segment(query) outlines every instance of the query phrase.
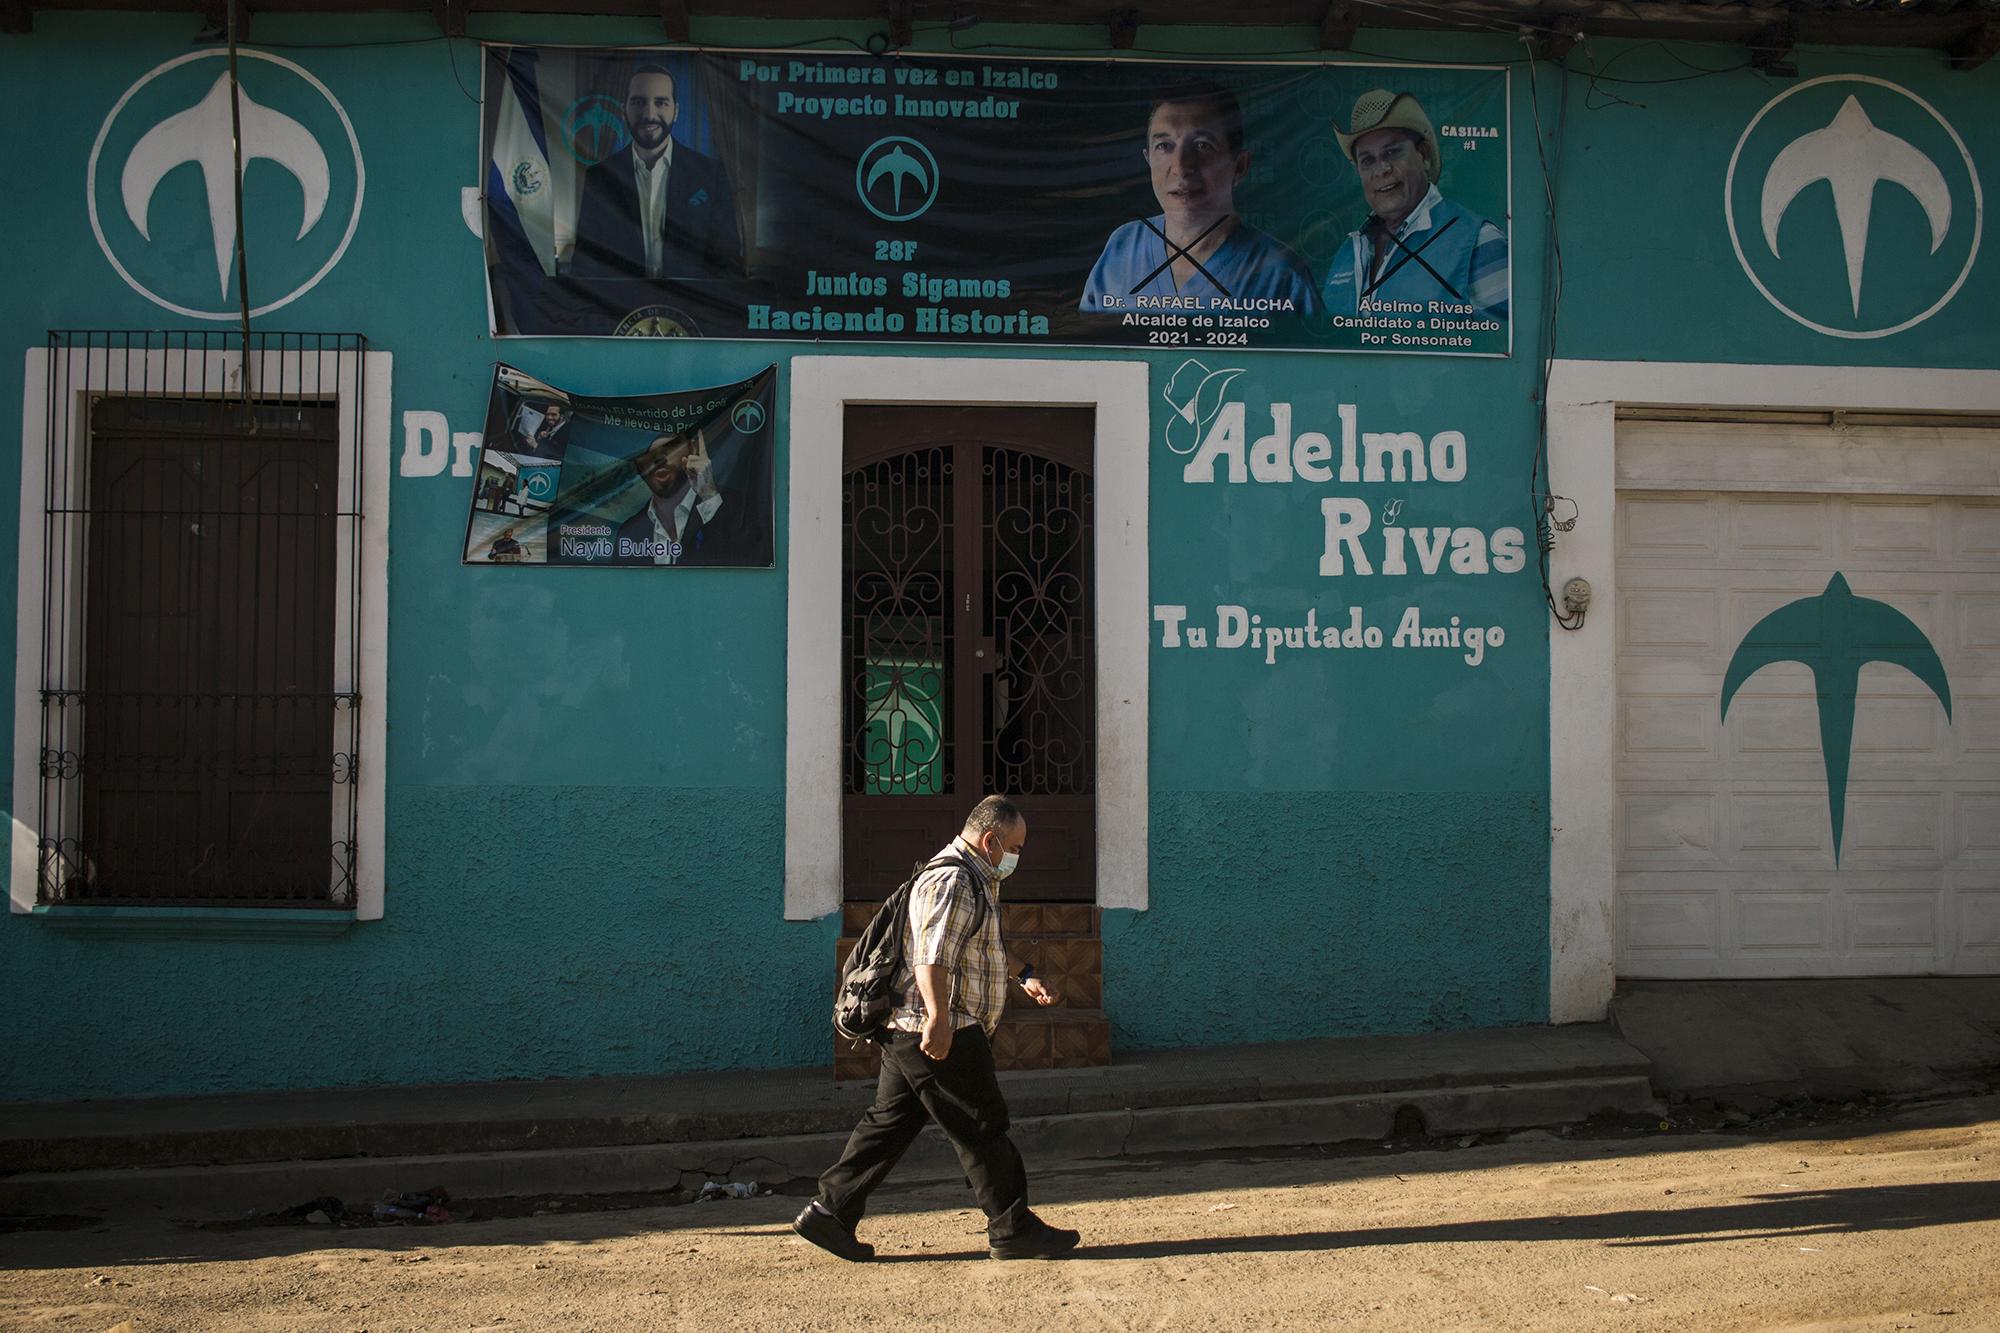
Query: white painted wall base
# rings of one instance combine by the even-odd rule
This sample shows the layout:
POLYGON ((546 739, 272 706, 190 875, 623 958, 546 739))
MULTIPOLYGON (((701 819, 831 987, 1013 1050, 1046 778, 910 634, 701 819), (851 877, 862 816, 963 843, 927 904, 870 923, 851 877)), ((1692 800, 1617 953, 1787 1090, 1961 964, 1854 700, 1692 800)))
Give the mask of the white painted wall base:
POLYGON ((1097 624, 1097 887, 1100 906, 1144 909, 1148 900, 1148 661, 1150 618, 1148 571, 1148 365, 1139 361, 1108 361, 818 356, 793 359, 790 384, 785 885, 785 919, 806 921, 841 909, 841 841, 841 498, 844 407, 851 403, 1090 407, 1096 411, 1094 470, 1097 624))

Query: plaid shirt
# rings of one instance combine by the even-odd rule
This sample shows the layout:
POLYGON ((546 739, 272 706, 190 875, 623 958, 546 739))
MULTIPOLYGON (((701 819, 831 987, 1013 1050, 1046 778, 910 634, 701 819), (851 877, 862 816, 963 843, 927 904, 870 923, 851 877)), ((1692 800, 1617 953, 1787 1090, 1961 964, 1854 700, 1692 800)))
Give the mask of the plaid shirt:
POLYGON ((955 839, 938 855, 953 862, 924 873, 912 887, 903 934, 903 962, 893 983, 906 1002, 894 1011, 887 1026, 899 1032, 920 1032, 926 1010, 914 973, 915 966, 941 964, 949 968, 951 1020, 954 1028, 978 1025, 991 1035, 1004 1012, 1009 982, 991 871, 955 839), (986 909, 975 931, 975 894, 985 895, 986 909))

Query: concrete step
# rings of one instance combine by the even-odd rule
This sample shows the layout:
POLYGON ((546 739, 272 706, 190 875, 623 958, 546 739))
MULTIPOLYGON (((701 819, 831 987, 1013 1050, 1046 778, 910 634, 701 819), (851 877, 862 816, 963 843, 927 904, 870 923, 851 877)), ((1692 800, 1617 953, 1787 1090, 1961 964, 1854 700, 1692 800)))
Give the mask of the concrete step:
MULTIPOLYGON (((708 1178, 773 1180, 814 1175, 830 1163, 873 1092, 866 1084, 835 1084, 824 1068, 633 1078, 292 1092, 115 1102, 0 1104, 0 1213, 59 1213, 147 1207, 186 1217, 229 1216, 331 1194, 362 1203, 383 1193, 443 1186, 458 1197, 660 1189, 708 1178)), ((1437 1134, 1561 1124, 1600 1111, 1650 1111, 1649 1061, 1603 1024, 1409 1036, 1331 1039, 1140 1054, 1106 1067, 1002 1074, 1001 1078, 1025 1151, 1038 1162, 1172 1151, 1246 1149, 1379 1138, 1389 1133, 1399 1107, 1412 1107, 1437 1134)), ((943 1145, 931 1138, 911 1170, 956 1171, 943 1145)))
MULTIPOLYGON (((835 1160, 848 1135, 845 1130, 801 1135, 518 1151, 25 1173, 0 1178, 0 1215, 124 1214, 147 1211, 186 1221, 231 1218, 328 1195, 361 1203, 389 1193, 443 1186, 457 1199, 699 1188, 706 1179, 775 1182, 814 1177, 835 1160)), ((1015 1118, 1013 1134, 1026 1159, 1037 1167, 1184 1152, 1248 1150, 1380 1140, 1415 1113, 1429 1134, 1450 1135, 1562 1125, 1603 1112, 1650 1113, 1658 1109, 1645 1074, 1639 1073, 1501 1085, 1416 1089, 1284 1100, 1153 1106, 1015 1118)), ((898 1181, 948 1180, 963 1172, 943 1136, 929 1128, 896 1170, 898 1181)))
POLYGON ((1758 1113, 1798 1097, 1845 1101, 1871 1096, 1929 1095, 1990 1086, 2000 1077, 2000 976, 1794 980, 1621 981, 1609 1015, 1620 1035, 1652 1060, 1656 1090, 1678 1099, 1708 1099, 1758 1113))

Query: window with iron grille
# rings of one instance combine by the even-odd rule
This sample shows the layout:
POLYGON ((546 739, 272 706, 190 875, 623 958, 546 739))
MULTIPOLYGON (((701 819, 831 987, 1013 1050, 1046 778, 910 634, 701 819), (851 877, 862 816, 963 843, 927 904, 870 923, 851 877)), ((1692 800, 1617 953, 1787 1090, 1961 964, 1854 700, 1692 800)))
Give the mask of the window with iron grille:
POLYGON ((356 334, 251 334, 188 332, 58 332, 49 341, 47 452, 43 460, 37 903, 54 906, 237 906, 353 909, 356 901, 361 744, 363 456, 359 438, 366 341, 356 334))

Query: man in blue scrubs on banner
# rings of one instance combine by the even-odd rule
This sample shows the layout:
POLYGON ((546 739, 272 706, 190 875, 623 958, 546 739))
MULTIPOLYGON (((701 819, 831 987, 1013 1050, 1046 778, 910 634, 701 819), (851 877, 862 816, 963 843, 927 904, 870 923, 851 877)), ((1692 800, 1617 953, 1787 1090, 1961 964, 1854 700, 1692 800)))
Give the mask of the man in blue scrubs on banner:
POLYGON ((1234 190, 1247 176, 1252 156, 1244 145, 1244 118, 1235 94, 1213 82, 1193 81, 1167 89, 1152 104, 1143 151, 1162 214, 1125 224, 1112 233, 1090 274, 1078 309, 1086 313, 1103 313, 1166 308, 1182 310, 1253 308, 1232 302, 1286 302, 1290 305, 1264 308, 1301 315, 1320 313, 1320 304, 1310 270, 1290 248, 1242 220, 1235 211, 1234 190), (1166 305, 1141 298, 1179 298, 1166 305))
POLYGON ((1435 129, 1414 96, 1377 89, 1361 94, 1354 106, 1347 132, 1334 128, 1339 147, 1355 166, 1372 217, 1348 238, 1328 273, 1325 289, 1326 308, 1335 315, 1359 315, 1375 302, 1415 303, 1429 313, 1459 314, 1506 321, 1509 314, 1509 262, 1507 237, 1493 222, 1442 196, 1436 186, 1442 166, 1435 129), (1430 312, 1432 301, 1457 307, 1451 311, 1430 312))

